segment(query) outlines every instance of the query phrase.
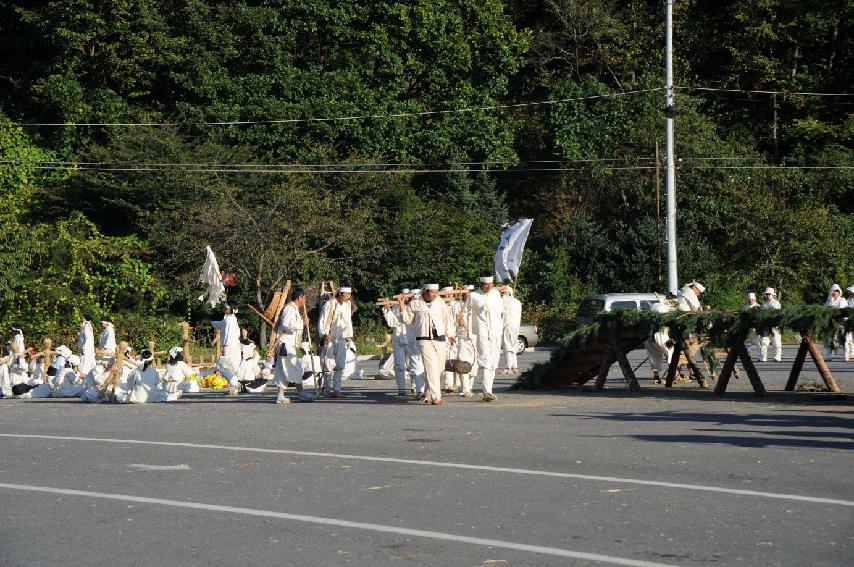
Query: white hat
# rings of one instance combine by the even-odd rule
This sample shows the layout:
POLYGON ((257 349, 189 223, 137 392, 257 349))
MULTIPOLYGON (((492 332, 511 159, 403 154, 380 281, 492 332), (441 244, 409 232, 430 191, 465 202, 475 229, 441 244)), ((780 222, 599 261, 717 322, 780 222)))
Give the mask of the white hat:
POLYGON ((704 293, 706 289, 702 284, 696 281, 692 281, 689 285, 690 286, 696 287, 697 289, 700 293, 704 293))
POLYGON ((452 286, 444 286, 446 287, 442 287, 441 291, 446 291, 446 292, 450 291, 450 292, 454 291, 454 287, 452 286))
POLYGON ((837 284, 833 284, 830 288, 829 293, 831 293, 835 291, 839 291, 841 294, 841 287, 837 284))
POLYGON ((770 287, 769 287, 764 290, 763 295, 769 295, 776 296, 776 293, 774 289, 770 287))
POLYGON ((403 288, 401 291, 402 294, 408 294, 410 293, 410 289, 408 288, 403 288))
POLYGON ((178 353, 182 353, 183 352, 183 348, 178 346, 175 346, 170 349, 168 353, 169 357, 174 358, 176 357, 178 353))
POLYGON ((426 284, 422 287, 423 291, 438 291, 439 289, 439 285, 434 283, 428 283, 430 284, 426 284))
POLYGON ((73 366, 79 366, 80 362, 80 357, 77 355, 72 354, 72 355, 68 357, 68 362, 73 366))
POLYGON ((494 283, 494 277, 492 276, 483 276, 478 279, 482 283, 494 283))
POLYGON ((71 350, 65 345, 61 345, 56 349, 56 353, 64 358, 69 358, 72 354, 71 350))
POLYGON ((344 287, 340 287, 338 291, 340 293, 352 293, 352 291, 351 287, 345 286, 344 287))
POLYGON ((752 292, 750 292, 746 294, 747 299, 750 300, 756 300, 756 294, 752 292))
POLYGON ((847 291, 851 293, 854 294, 854 285, 847 287, 846 290, 847 291))

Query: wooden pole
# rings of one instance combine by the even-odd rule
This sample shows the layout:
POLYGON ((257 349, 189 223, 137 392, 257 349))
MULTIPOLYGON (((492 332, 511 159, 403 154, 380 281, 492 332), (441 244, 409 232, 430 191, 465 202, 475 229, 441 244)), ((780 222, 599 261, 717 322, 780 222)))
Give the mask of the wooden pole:
POLYGON ((832 392, 841 392, 825 362, 822 354, 812 339, 811 333, 807 332, 805 336, 809 352, 827 388, 832 392))
POLYGON ((734 369, 740 353, 737 345, 743 343, 745 337, 737 337, 733 342, 729 349, 715 387, 715 393, 721 395, 725 392, 734 369))
POLYGON ((755 393, 759 397, 765 397, 766 391, 750 356, 743 342, 738 346, 739 350, 739 355, 743 366, 747 374, 755 393))
POLYGON ((594 387, 594 391, 602 391, 610 368, 615 361, 613 350, 609 348, 606 353, 601 363, 594 387))
POLYGON ((674 382, 679 363, 680 356, 683 348, 683 342, 680 335, 679 339, 675 341, 674 348, 668 367, 665 383, 665 387, 672 387, 674 382))
POLYGON ((267 350, 265 358, 266 362, 272 362, 276 355, 275 351, 277 346, 278 338, 277 330, 280 316, 289 299, 292 283, 290 279, 288 279, 283 290, 283 299, 276 308, 271 325, 270 337, 267 346, 267 350))
POLYGON ((184 360, 188 366, 192 366, 192 359, 190 350, 191 336, 192 327, 188 323, 184 321, 179 324, 182 330, 182 347, 184 356, 184 360))
POLYGON ((786 391, 794 391, 804 363, 807 355, 809 351, 807 339, 805 337, 806 331, 800 331, 801 337, 801 341, 787 382, 784 389, 786 391))

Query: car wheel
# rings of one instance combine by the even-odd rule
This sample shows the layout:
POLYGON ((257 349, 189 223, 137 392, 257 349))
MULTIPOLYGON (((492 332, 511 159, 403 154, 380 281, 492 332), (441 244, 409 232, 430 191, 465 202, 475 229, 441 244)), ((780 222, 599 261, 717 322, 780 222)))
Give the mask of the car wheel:
POLYGON ((520 336, 517 338, 516 349, 516 353, 519 354, 523 353, 528 346, 527 340, 524 336, 520 336))

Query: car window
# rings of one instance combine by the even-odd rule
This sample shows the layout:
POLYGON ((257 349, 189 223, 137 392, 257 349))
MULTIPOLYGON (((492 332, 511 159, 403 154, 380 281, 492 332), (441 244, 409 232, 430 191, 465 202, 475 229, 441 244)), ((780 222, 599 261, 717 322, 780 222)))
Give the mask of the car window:
POLYGON ((610 307, 612 310, 619 309, 633 309, 637 310, 638 306, 636 301, 616 301, 611 303, 610 307))
POLYGON ((660 301, 656 300, 642 300, 641 303, 641 309, 649 309, 654 305, 661 303, 660 301))
POLYGON ((577 311, 577 316, 591 316, 595 315, 604 309, 604 301, 597 299, 584 299, 581 303, 577 311))

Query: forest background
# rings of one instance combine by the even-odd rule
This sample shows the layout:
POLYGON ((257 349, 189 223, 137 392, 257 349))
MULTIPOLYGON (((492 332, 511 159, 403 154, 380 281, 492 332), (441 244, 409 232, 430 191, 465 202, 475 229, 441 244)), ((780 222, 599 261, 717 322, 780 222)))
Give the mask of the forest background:
MULTIPOLYGON (((490 266, 502 223, 517 217, 535 218, 518 285, 527 318, 552 340, 567 332, 580 299, 591 292, 667 290, 663 246, 663 152, 663 1, 604 0, 331 1, 67 0, 0 3, 0 336, 17 323, 31 339, 44 334, 71 341, 83 312, 110 317, 131 342, 176 343, 180 319, 199 324, 213 316, 196 281, 209 243, 225 271, 238 273, 229 298, 240 305, 261 300, 285 279, 311 286, 323 279, 352 283, 362 304, 356 320, 367 332, 380 332, 374 298, 426 281, 470 282, 490 266)), ((745 291, 777 287, 784 303, 821 302, 830 283, 854 284, 853 97, 795 95, 851 91, 854 3, 846 0, 679 0, 674 3, 679 281, 703 280, 712 306, 737 308, 745 291)), ((258 334, 260 321, 243 308, 240 321, 258 334)))

